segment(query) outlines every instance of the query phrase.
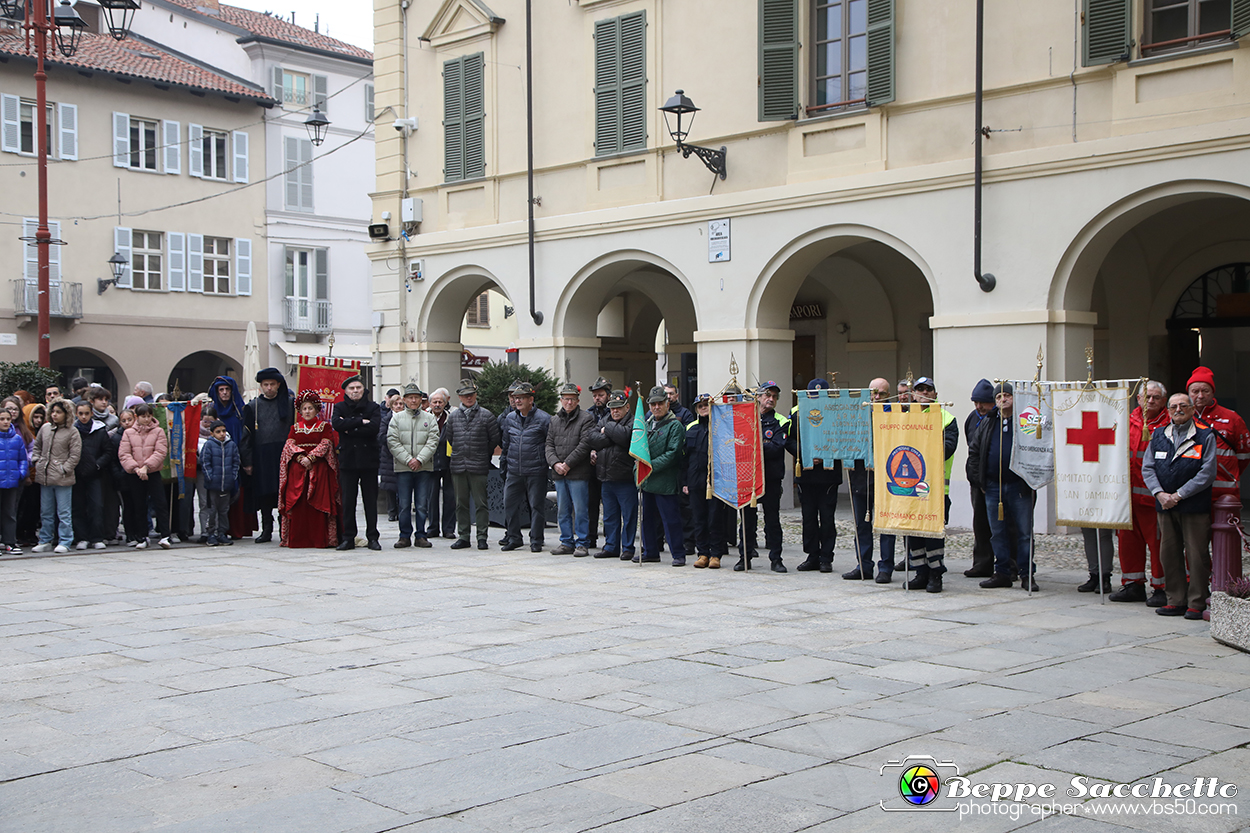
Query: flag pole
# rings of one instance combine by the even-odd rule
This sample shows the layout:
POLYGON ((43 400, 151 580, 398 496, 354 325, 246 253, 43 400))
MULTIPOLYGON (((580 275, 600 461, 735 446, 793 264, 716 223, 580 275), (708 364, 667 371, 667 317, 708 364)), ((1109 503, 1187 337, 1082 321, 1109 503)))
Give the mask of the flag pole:
MULTIPOLYGON (((638 563, 641 569, 643 561, 643 543, 646 539, 645 534, 644 505, 642 497, 641 481, 637 481, 637 492, 638 516, 638 539, 636 542, 636 552, 638 555, 638 563)), ((635 379, 635 396, 639 401, 641 398, 641 382, 635 379)))

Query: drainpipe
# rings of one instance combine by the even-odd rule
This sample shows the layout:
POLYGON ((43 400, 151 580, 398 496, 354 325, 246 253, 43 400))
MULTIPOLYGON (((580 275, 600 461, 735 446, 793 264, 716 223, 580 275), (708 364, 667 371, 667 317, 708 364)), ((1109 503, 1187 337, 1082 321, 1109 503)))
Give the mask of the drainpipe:
POLYGON ((535 286, 535 270, 534 171, 532 72, 532 27, 531 0, 526 0, 526 106, 527 130, 528 244, 529 298, 530 315, 536 325, 541 325, 544 319, 543 313, 536 309, 535 286))
POLYGON ((981 258, 982 250, 982 195, 983 181, 982 142, 986 132, 983 122, 983 55, 984 35, 983 30, 984 0, 977 0, 976 5, 975 87, 975 120, 976 124, 974 172, 974 276, 983 292, 991 292, 995 288, 996 278, 991 274, 983 274, 981 258))

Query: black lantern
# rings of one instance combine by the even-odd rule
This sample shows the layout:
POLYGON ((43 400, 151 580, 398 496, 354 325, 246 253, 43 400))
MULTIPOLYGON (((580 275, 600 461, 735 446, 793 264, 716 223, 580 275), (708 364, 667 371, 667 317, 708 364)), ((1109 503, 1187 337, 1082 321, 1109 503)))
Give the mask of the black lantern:
POLYGON ((59 51, 66 57, 73 57, 77 51, 81 40, 81 36, 87 25, 74 9, 69 0, 61 0, 54 11, 54 38, 59 51))
POLYGON ((127 258, 118 252, 115 252, 107 261, 113 276, 111 279, 98 279, 98 285, 97 289, 98 293, 102 295, 110 285, 117 285, 124 274, 126 269, 129 265, 127 258))
POLYGON ((110 35, 116 40, 120 41, 125 39, 128 35, 133 21, 134 13, 140 8, 139 3, 134 0, 98 0, 103 12, 110 35))
POLYGON ((306 120, 305 125, 311 141, 314 146, 319 146, 324 142, 326 131, 330 123, 323 113, 315 105, 313 112, 306 120))
POLYGON ((666 127, 683 157, 688 158, 693 154, 699 157, 707 168, 724 180, 727 174, 726 167, 726 155, 727 149, 723 146, 718 150, 688 144, 684 141, 689 132, 695 115, 701 109, 694 105, 692 100, 679 89, 660 109, 664 114, 666 127), (689 119, 683 125, 683 117, 688 115, 689 119))

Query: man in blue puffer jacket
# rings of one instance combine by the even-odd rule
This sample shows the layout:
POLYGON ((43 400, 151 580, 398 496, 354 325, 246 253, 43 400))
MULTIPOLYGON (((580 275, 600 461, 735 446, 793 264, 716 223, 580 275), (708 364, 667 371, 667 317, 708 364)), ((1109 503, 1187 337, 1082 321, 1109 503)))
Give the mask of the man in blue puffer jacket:
POLYGON ((0 554, 20 555, 21 551, 16 544, 16 518, 21 486, 29 471, 29 460, 25 441, 12 423, 11 416, 7 410, 0 409, 0 554))
POLYGON ((229 507, 238 488, 238 478, 241 461, 238 447, 230 437, 224 421, 217 420, 210 425, 211 438, 206 440, 198 463, 204 471, 210 506, 207 525, 208 545, 231 544, 233 540, 229 534, 229 507))

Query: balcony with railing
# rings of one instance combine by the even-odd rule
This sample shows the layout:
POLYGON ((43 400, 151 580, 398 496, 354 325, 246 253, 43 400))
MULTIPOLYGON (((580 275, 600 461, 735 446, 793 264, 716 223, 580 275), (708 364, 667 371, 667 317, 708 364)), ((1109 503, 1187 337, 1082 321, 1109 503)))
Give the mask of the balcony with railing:
MULTIPOLYGON (((83 318, 82 305, 82 283, 52 280, 49 285, 50 316, 54 318, 79 319, 83 318)), ((39 308, 38 282, 20 278, 12 281, 14 290, 14 306, 15 316, 38 316, 39 308)))
POLYGON ((292 333, 326 334, 332 331, 332 311, 331 302, 324 300, 311 300, 288 297, 284 301, 284 309, 283 328, 285 332, 292 333))

